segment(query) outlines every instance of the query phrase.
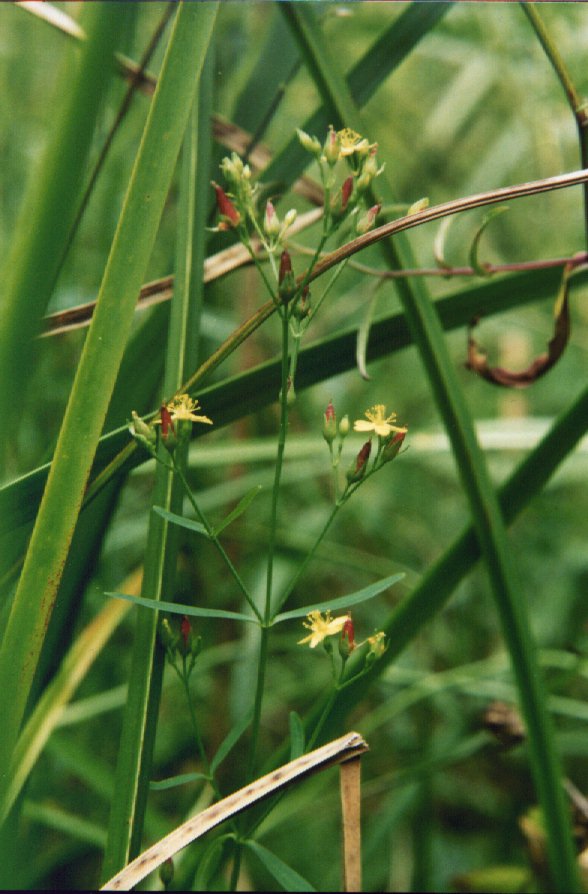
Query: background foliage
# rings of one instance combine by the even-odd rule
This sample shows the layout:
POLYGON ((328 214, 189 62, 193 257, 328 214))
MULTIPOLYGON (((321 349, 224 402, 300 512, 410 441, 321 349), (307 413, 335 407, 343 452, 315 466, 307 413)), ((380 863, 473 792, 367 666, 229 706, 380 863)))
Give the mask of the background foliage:
MULTIPOLYGON (((482 712, 493 698, 516 700, 498 618, 484 572, 473 560, 452 598, 372 687, 364 700, 343 723, 364 733, 372 749, 364 765, 364 869, 366 890, 454 889, 458 875, 498 864, 528 865, 519 819, 535 802, 524 746, 505 754, 481 727, 482 712)), ((365 133, 378 147, 399 201, 408 205, 426 195, 433 203, 580 168, 574 122, 556 77, 518 4, 447 4, 447 11, 364 105, 365 133)), ((288 580, 331 508, 328 455, 320 431, 327 400, 356 419, 373 403, 386 402, 409 426, 408 452, 342 512, 294 597, 299 605, 342 595, 400 569, 407 577, 388 594, 361 606, 353 616, 365 636, 375 630, 461 531, 470 513, 417 350, 410 346, 370 363, 367 383, 353 368, 301 391, 291 417, 278 536, 277 579, 288 580)), ((96 660, 34 767, 22 806, 21 853, 32 854, 20 866, 22 887, 92 887, 97 881, 108 815, 134 627, 130 611, 96 660)), ((586 640, 584 598, 588 573, 586 447, 571 455, 511 528, 510 535, 553 703, 558 741, 568 777, 583 791, 586 787, 586 640)), ((252 133, 260 126, 279 87, 284 93, 269 116, 262 141, 277 155, 321 100, 284 17, 274 3, 221 3, 213 39, 214 111, 252 133)), ((12 5, 1 8, 0 60, 3 88, 0 254, 6 257, 23 190, 53 126, 60 61, 66 37, 12 5)), ((190 480, 210 517, 222 518, 254 483, 266 485, 254 506, 225 535, 225 546, 254 592, 262 589, 277 411, 275 402, 252 414, 245 398, 236 421, 194 441, 190 453, 190 480)), ((571 341, 559 365, 525 392, 494 388, 465 370, 466 328, 447 333, 449 349, 496 484, 503 481, 555 417, 577 397, 585 382, 588 323, 582 285, 574 286, 571 341)), ((148 461, 130 473, 100 531, 92 561, 81 573, 68 625, 45 660, 46 680, 77 635, 143 562, 154 465, 148 461)), ((138 92, 112 148, 52 296, 51 312, 93 299, 97 293, 150 101, 138 92)), ((260 830, 259 840, 322 890, 339 886, 339 810, 334 779, 326 774, 286 797, 260 830)), ((39 340, 32 383, 15 401, 8 477, 15 478, 50 460, 84 338, 80 330, 39 340)), ((489 226, 482 239, 482 258, 496 264, 571 255, 586 248, 581 187, 516 201, 489 226)), ((250 704, 256 673, 249 626, 204 619, 198 631, 205 642, 194 689, 211 754, 250 704)), ((306 715, 328 687, 328 662, 296 646, 301 627, 292 623, 275 633, 261 740, 268 755, 286 740, 289 710, 306 715)), ((409 7, 409 3, 312 3, 332 55, 346 72, 409 7)), ((496 362, 515 368, 525 367, 551 337, 554 291, 482 321, 478 336, 496 362)), ((246 268, 206 285, 200 357, 205 357, 265 299, 254 271, 246 268)), ((192 770, 198 765, 181 687, 168 667, 155 748, 154 779, 192 770)), ((186 536, 180 548, 178 601, 238 609, 232 584, 211 547, 186 536)), ((163 306, 136 313, 136 332, 153 330, 140 364, 143 404, 114 405, 106 431, 124 423, 133 407, 143 412, 158 406, 168 310, 163 306)), ((540 11, 581 95, 585 95, 588 13, 583 4, 541 4, 540 11)), ((312 341, 361 324, 377 280, 349 266, 312 331, 312 341)), ((163 835, 194 809, 195 789, 186 786, 151 794, 145 837, 163 835)), ((213 375, 207 386, 276 356, 279 343, 278 323, 271 319, 213 375)), ((135 17, 121 17, 120 49, 137 60, 162 14, 164 3, 138 3, 135 17)), ((169 274, 174 266, 178 189, 173 185, 145 281, 169 274)), ((483 211, 459 215, 448 232, 445 255, 450 264, 464 265, 483 211)), ((408 238, 419 266, 434 267, 433 243, 438 223, 412 230, 408 238)), ((121 100, 123 82, 113 78, 94 147, 96 154, 121 100)), ((254 857, 244 863, 242 883, 260 891, 276 884, 254 857)), ((436 300, 481 282, 436 276, 426 282, 436 300)), ((378 293, 377 318, 400 310, 396 286, 385 280, 378 293)), ((224 763, 220 781, 227 792, 240 783, 239 760, 224 763)), ((376 246, 355 259, 382 269, 376 246)), ((225 236, 210 235, 208 255, 228 244, 225 236)), ((214 143, 211 178, 226 150, 214 143)), ((159 71, 165 39, 148 68, 159 71)), ((300 196, 277 209, 309 207, 300 196)), ((204 847, 198 844, 186 860, 195 865, 204 847)), ((212 209, 212 191, 198 198, 212 209)), ((203 403, 203 411, 215 419, 215 406, 203 403)), ((297 272, 305 265, 292 250, 297 272)), ((60 4, 72 16, 78 5, 60 4)), ((306 233, 295 241, 314 244, 306 233)))

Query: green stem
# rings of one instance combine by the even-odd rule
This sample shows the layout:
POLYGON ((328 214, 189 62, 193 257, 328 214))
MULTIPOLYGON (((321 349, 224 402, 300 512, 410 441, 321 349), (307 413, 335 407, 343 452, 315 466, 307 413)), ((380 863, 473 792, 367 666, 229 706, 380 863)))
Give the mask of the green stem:
POLYGON ((311 549, 307 554, 295 574, 292 580, 281 597, 272 614, 272 618, 276 616, 292 593, 316 552, 332 523, 337 513, 344 503, 336 502, 323 528, 311 549))
POLYGON ((211 775, 210 770, 210 765, 207 757, 195 712, 190 692, 189 683, 189 678, 186 668, 186 658, 183 654, 182 659, 182 671, 177 673, 182 683, 185 693, 189 711, 197 749, 204 771, 210 782, 215 790, 216 795, 219 796, 219 792, 211 775))
POLYGON ((178 475, 182 483, 189 501, 200 520, 206 529, 209 538, 219 553, 244 596, 249 605, 260 622, 263 620, 261 614, 248 590, 234 565, 219 540, 212 527, 198 505, 183 470, 176 462, 174 456, 173 461, 174 468, 178 475))
POLYGON ((273 580, 273 572, 276 538, 277 515, 280 484, 288 423, 288 356, 289 326, 287 315, 283 313, 281 317, 282 329, 282 353, 280 403, 280 422, 270 518, 270 528, 268 550, 264 620, 261 632, 257 679, 252 726, 252 732, 248 770, 248 778, 252 778, 254 768, 260 722, 268 654, 269 627, 271 620, 271 611, 273 580))
MULTIPOLYGON (((553 67, 566 95, 567 100, 574 116, 578 133, 581 163, 583 167, 588 167, 588 117, 586 103, 578 93, 563 59, 558 50, 536 8, 535 3, 529 2, 521 2, 521 7, 531 24, 550 62, 553 67)), ((584 218, 585 236, 588 241, 588 185, 583 183, 584 218)))
POLYGON ((288 423, 288 359, 289 325, 285 313, 281 319, 282 325, 282 352, 281 375, 280 404, 280 421, 276 460, 270 518, 270 531, 269 536, 264 620, 267 625, 270 621, 273 578, 273 571, 276 537, 277 518, 280 484, 288 423))
POLYGON ((307 322, 307 325, 314 319, 319 309, 333 286, 345 268, 349 260, 347 257, 341 265, 336 268, 324 291, 316 305, 312 310, 307 322))
POLYGON ((262 626, 260 633, 260 643, 256 686, 252 726, 251 740, 249 758, 247 770, 247 779, 249 780, 253 778, 260 723, 262 703, 265 684, 265 680, 268 652, 269 626, 262 626))

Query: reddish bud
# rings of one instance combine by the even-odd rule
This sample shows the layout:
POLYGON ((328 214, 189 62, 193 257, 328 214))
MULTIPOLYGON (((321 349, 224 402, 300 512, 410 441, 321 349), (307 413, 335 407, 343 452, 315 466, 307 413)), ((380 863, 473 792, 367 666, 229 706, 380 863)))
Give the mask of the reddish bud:
POLYGON ((228 226, 235 227, 240 223, 241 215, 224 191, 218 184, 212 182, 216 195, 217 206, 223 220, 228 226))
POLYGON ((187 615, 183 615, 181 622, 180 629, 184 644, 185 647, 188 648, 188 640, 191 633, 191 624, 187 615))
POLYGON ((349 176, 344 182, 341 189, 341 207, 343 211, 346 210, 349 199, 353 190, 353 177, 349 176))
POLYGON ((331 445, 337 434, 337 426, 335 410, 331 400, 329 402, 326 409, 324 415, 323 432, 323 436, 327 443, 331 445))
POLYGON ((365 443, 359 452, 354 462, 348 470, 347 473, 347 479, 350 484, 355 483, 361 480, 365 473, 366 467, 371 451, 371 440, 365 443))
POLYGON ((381 209, 381 204, 376 204, 369 209, 359 220, 356 225, 356 232, 361 235, 367 232, 373 228, 377 216, 381 209))
POLYGON ((341 636, 342 640, 348 639, 347 640, 349 647, 350 652, 356 647, 354 632, 354 628, 353 621, 350 615, 345 622, 343 627, 341 636))
POLYGON ((161 428, 163 438, 166 439, 169 435, 170 429, 175 436, 175 430, 171 414, 165 403, 160 408, 161 428))
POLYGON ((266 204, 266 209, 264 219, 264 229, 266 234, 271 237, 273 236, 277 236, 281 228, 281 224, 272 202, 268 200, 266 204))
POLYGON ((283 303, 286 304, 292 299, 296 292, 296 279, 292 269, 291 259, 289 251, 285 250, 281 253, 278 280, 278 291, 283 303))
POLYGON ((398 454, 406 436, 406 432, 396 432, 386 443, 382 452, 382 463, 383 463, 393 460, 398 454))
POLYGON ((279 275, 279 284, 281 285, 287 273, 291 273, 292 271, 291 257, 288 251, 284 250, 281 254, 280 260, 279 275))

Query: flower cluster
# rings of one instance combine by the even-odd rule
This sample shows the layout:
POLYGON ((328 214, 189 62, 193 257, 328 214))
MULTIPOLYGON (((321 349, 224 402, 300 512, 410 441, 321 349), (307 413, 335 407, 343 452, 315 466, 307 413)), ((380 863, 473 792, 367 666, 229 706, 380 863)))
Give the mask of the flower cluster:
POLYGON ((258 186, 252 182, 250 165, 244 163, 234 151, 230 157, 223 158, 220 168, 224 176, 228 191, 212 180, 212 185, 215 191, 219 220, 215 231, 237 230, 241 240, 252 250, 249 234, 249 227, 251 227, 268 253, 272 255, 281 250, 288 231, 296 219, 297 213, 295 209, 290 209, 281 220, 272 201, 267 199, 264 211, 258 213, 258 186))
MULTIPOLYGON (((322 433, 331 453, 331 463, 334 471, 337 499, 343 502, 367 475, 372 449, 372 438, 365 442, 346 472, 347 486, 340 498, 336 468, 339 463, 344 439, 349 431, 349 419, 345 415, 338 424, 333 404, 330 400, 324 415, 322 433), (334 450, 334 441, 338 438, 337 451, 334 450)), ((397 424, 397 413, 386 414, 385 404, 378 404, 365 412, 366 419, 356 420, 354 424, 354 431, 363 432, 372 432, 378 436, 378 444, 369 474, 371 474, 396 457, 401 449, 408 429, 397 424)))
POLYGON ((353 621, 350 614, 343 615, 333 618, 330 611, 326 611, 324 617, 320 611, 316 610, 309 613, 303 625, 310 633, 297 643, 302 645, 308 644, 311 649, 322 643, 328 652, 332 651, 328 638, 340 634, 339 653, 344 663, 351 653, 362 646, 367 645, 364 669, 368 667, 376 660, 382 657, 387 648, 385 641, 385 633, 381 631, 376 632, 365 640, 359 643, 355 642, 355 633, 353 621))
MULTIPOLYGON (((316 138, 299 129, 297 133, 301 144, 318 161, 321 178, 325 191, 325 214, 334 230, 347 217, 358 214, 361 203, 372 182, 385 168, 377 162, 377 143, 370 144, 366 138, 350 128, 344 128, 336 132, 331 125, 323 144, 316 138), (336 167, 342 159, 351 167, 351 175, 345 176, 341 184, 337 186, 337 176, 336 167)), ((382 205, 372 205, 355 223, 356 233, 363 234, 373 227, 382 205)))
POLYGON ((176 395, 169 403, 160 406, 159 418, 154 420, 149 426, 133 409, 129 430, 132 436, 148 450, 152 455, 156 455, 157 435, 155 426, 159 426, 163 443, 171 453, 179 441, 189 438, 193 422, 213 425, 213 421, 206 416, 197 414, 200 409, 198 401, 193 399, 187 394, 176 395))
POLYGON ((194 635, 190 621, 187 615, 183 615, 178 628, 174 622, 173 626, 168 618, 164 618, 159 625, 160 637, 166 653, 167 660, 180 676, 187 680, 191 673, 202 648, 202 637, 194 635))

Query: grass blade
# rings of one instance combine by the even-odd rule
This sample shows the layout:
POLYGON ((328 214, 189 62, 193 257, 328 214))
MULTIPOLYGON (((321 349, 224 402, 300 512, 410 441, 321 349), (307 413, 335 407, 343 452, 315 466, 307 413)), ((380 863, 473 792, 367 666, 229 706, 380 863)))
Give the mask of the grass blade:
MULTIPOLYGON (((84 8, 82 21, 89 37, 81 50, 72 44, 65 49, 66 58, 58 93, 64 99, 57 104, 60 111, 52 137, 39 166, 30 180, 3 277, 3 309, 0 318, 0 410, 3 418, 8 418, 16 395, 23 395, 33 366, 31 362, 35 336, 51 295, 78 204, 91 143, 105 88, 114 71, 105 61, 110 59, 113 36, 116 32, 116 8, 100 4, 84 8)), ((0 470, 7 446, 7 439, 12 433, 12 428, 4 425, 0 437, 0 470)))
POLYGON ((300 892, 313 892, 317 890, 308 881, 271 851, 253 840, 246 840, 244 843, 258 858, 272 876, 285 891, 300 892))
POLYGON ((149 608, 151 612, 164 611, 174 614, 178 614, 199 617, 218 618, 227 619, 257 623, 257 618, 232 611, 209 608, 203 608, 171 602, 163 600, 141 597, 120 592, 108 592, 104 595, 127 601, 139 606, 149 608))
POLYGON ((299 608, 278 615, 273 619, 274 624, 293 619, 303 617, 312 611, 338 610, 355 605, 373 598, 405 577, 404 573, 398 573, 382 579, 352 594, 299 608))

